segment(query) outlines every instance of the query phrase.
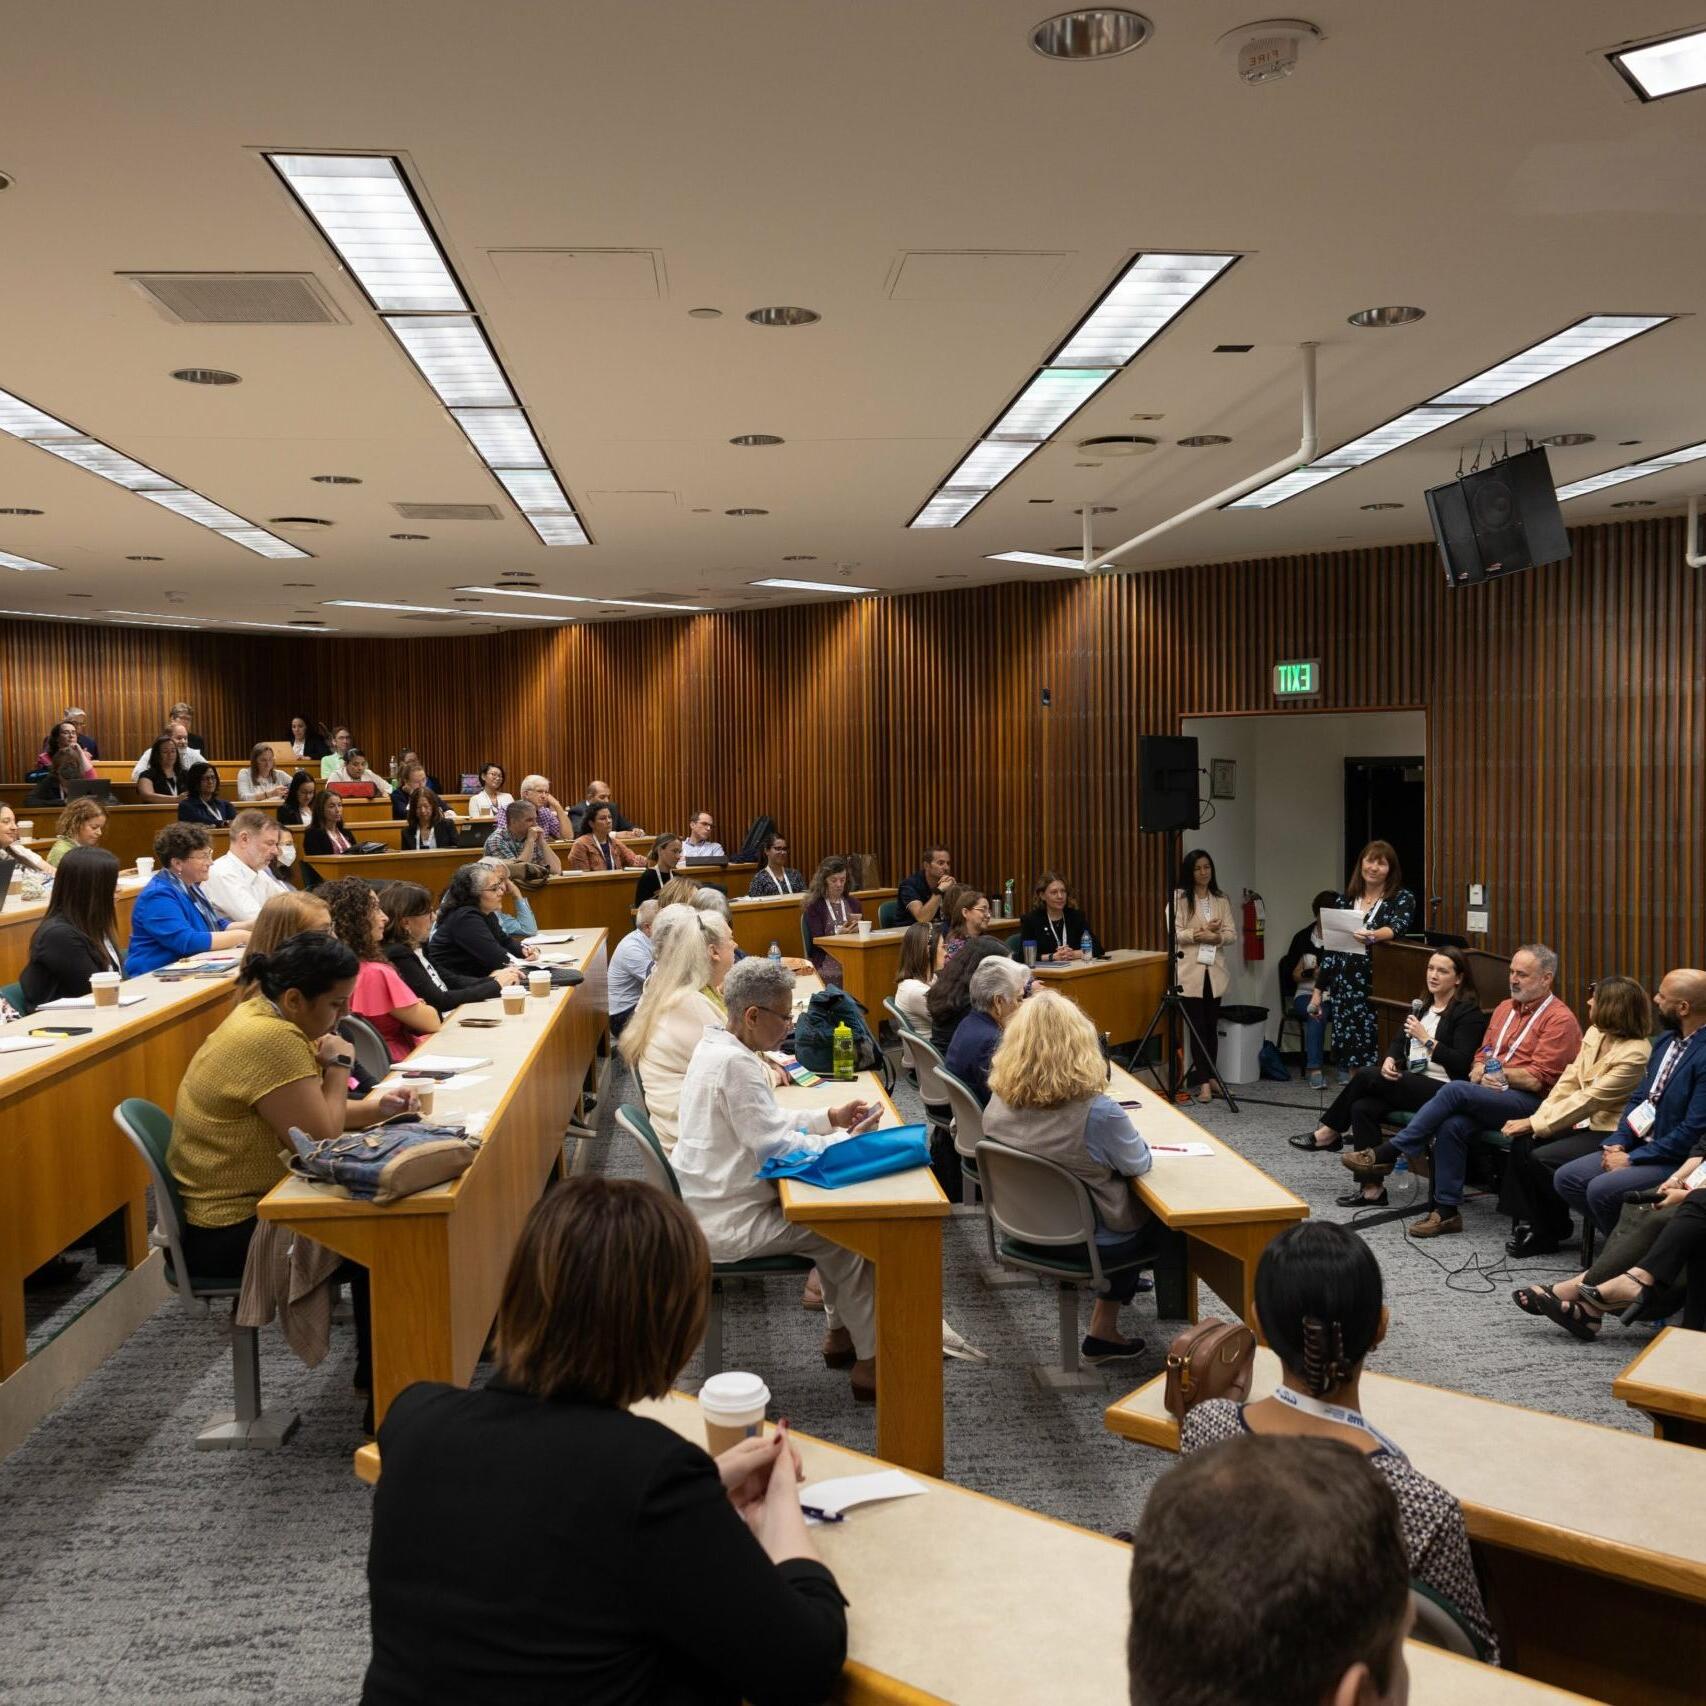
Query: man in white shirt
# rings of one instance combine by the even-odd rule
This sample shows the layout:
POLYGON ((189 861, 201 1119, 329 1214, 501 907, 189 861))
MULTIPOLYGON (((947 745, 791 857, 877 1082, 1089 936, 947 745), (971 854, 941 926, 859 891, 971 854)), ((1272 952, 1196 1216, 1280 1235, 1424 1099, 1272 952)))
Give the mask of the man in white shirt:
POLYGON ((281 827, 275 820, 255 809, 244 809, 231 822, 229 850, 213 861, 203 891, 219 913, 236 923, 252 923, 268 900, 286 891, 285 886, 267 869, 279 849, 281 827))
POLYGON ((792 1024, 793 973, 756 955, 738 963, 727 973, 722 992, 727 1009, 726 1029, 708 1025, 684 1075, 679 1104, 679 1134, 671 1158, 683 1199, 698 1220, 715 1262, 786 1253, 809 1255, 820 1274, 828 1329, 821 1351, 828 1367, 849 1367, 852 1396, 863 1403, 876 1400, 874 1277, 868 1261, 783 1216, 775 1183, 754 1176, 765 1159, 799 1149, 821 1151, 833 1141, 832 1131, 848 1135, 875 1121, 881 1111, 858 1100, 825 1110, 787 1112, 777 1103, 764 1051, 777 1049, 792 1024))
POLYGON ((714 824, 711 813, 701 810, 691 817, 688 834, 684 842, 683 857, 688 861, 725 860, 727 856, 721 844, 713 839, 714 824))

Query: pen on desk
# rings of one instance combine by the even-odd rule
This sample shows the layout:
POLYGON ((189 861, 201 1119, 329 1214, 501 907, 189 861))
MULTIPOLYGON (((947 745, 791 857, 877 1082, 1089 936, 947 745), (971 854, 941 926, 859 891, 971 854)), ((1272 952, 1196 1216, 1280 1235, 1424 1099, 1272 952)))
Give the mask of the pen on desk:
POLYGON ((825 1523, 839 1523, 844 1521, 844 1513, 832 1513, 820 1508, 802 1503, 801 1508, 803 1515, 825 1523))

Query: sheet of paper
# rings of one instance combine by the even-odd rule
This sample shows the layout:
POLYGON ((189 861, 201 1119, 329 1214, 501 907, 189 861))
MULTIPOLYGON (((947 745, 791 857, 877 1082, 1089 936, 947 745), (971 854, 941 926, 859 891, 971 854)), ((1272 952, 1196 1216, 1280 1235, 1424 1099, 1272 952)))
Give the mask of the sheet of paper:
MULTIPOLYGON (((42 1004, 34 1010, 40 1012, 63 1009, 93 1009, 96 1004, 92 994, 86 996, 59 998, 42 1004)), ((116 1004, 121 1007, 133 1006, 146 1000, 145 994, 120 992, 116 1004)))
POLYGON ((817 1508, 832 1516, 866 1503, 915 1496, 927 1491, 926 1486, 898 1469, 837 1478, 802 1486, 799 1492, 802 1504, 817 1508))
POLYGON ((1148 1143, 1151 1154, 1174 1156, 1209 1156, 1216 1153, 1210 1144, 1192 1141, 1178 1143, 1148 1143))
POLYGON ((1320 917, 1324 950, 1356 955, 1367 955, 1366 945, 1356 939, 1353 932, 1364 928, 1364 913, 1354 909, 1323 908, 1320 917))
POLYGON ((414 1054, 405 1061, 397 1063, 397 1071, 446 1071, 464 1073, 491 1064, 491 1057, 467 1057, 451 1054, 427 1052, 414 1054))
POLYGON ((540 931, 526 940, 534 946, 567 943, 575 939, 576 931, 565 929, 540 931))
POLYGON ((20 1052, 27 1050, 52 1047, 55 1041, 61 1039, 41 1038, 32 1038, 25 1036, 0 1037, 0 1054, 20 1052))

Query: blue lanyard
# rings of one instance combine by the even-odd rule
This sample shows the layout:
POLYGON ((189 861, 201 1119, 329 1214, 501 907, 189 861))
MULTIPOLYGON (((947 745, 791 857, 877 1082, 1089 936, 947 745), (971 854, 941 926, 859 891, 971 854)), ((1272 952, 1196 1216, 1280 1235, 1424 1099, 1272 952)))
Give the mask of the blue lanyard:
POLYGON ((1377 1441, 1381 1447, 1404 1461, 1408 1461, 1405 1453, 1390 1438, 1374 1427, 1358 1412, 1345 1407, 1329 1404, 1310 1395, 1300 1394, 1285 1386, 1275 1388, 1271 1396, 1301 1412, 1313 1415, 1365 1433, 1377 1441))

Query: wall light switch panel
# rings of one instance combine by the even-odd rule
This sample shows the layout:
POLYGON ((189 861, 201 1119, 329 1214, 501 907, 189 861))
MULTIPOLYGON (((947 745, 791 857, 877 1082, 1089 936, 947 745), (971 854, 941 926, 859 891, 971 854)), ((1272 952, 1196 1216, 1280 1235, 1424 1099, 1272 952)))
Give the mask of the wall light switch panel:
POLYGON ((1476 883, 1468 885, 1468 905, 1472 907, 1480 907, 1486 905, 1486 890, 1483 884, 1476 883))
POLYGON ((1484 910, 1471 910, 1466 913, 1465 929, 1472 934, 1486 934, 1488 930, 1488 912, 1484 910))

